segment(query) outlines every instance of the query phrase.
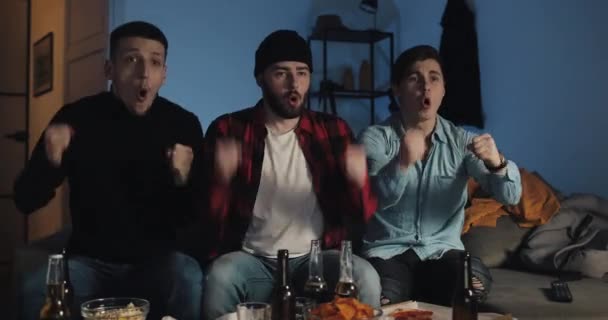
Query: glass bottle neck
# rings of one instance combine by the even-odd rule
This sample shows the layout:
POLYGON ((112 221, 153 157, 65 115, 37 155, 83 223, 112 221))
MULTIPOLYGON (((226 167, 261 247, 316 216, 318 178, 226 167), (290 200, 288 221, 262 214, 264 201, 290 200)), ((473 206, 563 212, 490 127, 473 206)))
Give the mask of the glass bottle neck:
POLYGON ((309 278, 308 276, 309 281, 320 282, 324 282, 323 273, 323 268, 322 253, 319 241, 314 239, 311 243, 311 250, 309 260, 309 278))
POLYGON ((471 264, 470 256, 468 253, 464 253, 463 256, 462 266, 463 270, 462 269, 463 279, 463 284, 465 291, 471 289, 472 287, 472 281, 470 271, 471 273, 471 267, 470 262, 471 264))
POLYGON ((278 278, 277 278, 281 286, 287 286, 289 285, 288 281, 289 279, 288 262, 288 253, 279 251, 278 260, 278 278))
POLYGON ((354 282, 353 275, 352 249, 350 241, 343 241, 342 244, 340 259, 340 275, 339 282, 354 282))
POLYGON ((62 285, 66 279, 65 278, 65 274, 64 260, 63 255, 58 254, 49 256, 47 274, 46 282, 47 286, 58 285, 62 285))

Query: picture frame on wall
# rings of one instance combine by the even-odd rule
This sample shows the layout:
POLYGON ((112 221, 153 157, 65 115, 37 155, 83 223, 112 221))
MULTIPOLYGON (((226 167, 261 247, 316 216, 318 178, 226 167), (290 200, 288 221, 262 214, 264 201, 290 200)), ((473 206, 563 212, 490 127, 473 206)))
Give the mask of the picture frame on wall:
POLYGON ((40 96, 48 92, 52 91, 53 87, 53 33, 51 31, 33 44, 33 96, 36 97, 40 96))

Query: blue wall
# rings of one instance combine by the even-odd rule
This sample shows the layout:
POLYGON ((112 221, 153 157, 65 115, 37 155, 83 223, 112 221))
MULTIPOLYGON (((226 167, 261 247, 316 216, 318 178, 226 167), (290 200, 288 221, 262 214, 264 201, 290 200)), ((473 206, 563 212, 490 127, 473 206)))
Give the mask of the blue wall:
POLYGON ((522 167, 538 171, 555 186, 566 192, 592 192, 608 198, 608 171, 604 167, 608 162, 608 140, 603 139, 608 126, 606 102, 608 98, 605 78, 608 73, 608 41, 608 23, 605 18, 608 8, 608 2, 600 0, 571 1, 567 0, 477 1, 478 31, 483 104, 487 117, 487 128, 495 137, 501 148, 522 167))
MULTIPOLYGON (((608 171, 603 166, 608 160, 608 145, 601 130, 608 126, 608 109, 603 106, 608 96, 602 76, 608 75, 608 41, 608 24, 602 15, 608 12, 608 0, 512 0, 508 1, 476 1, 476 10, 483 100, 487 123, 485 130, 493 134, 500 148, 522 167, 539 173, 563 192, 589 192, 608 197, 608 171)), ((310 34, 316 16, 323 13, 338 13, 347 27, 359 30, 373 26, 372 17, 358 10, 358 0, 276 0, 184 1, 172 2, 160 0, 113 0, 111 8, 111 28, 129 20, 142 19, 155 23, 167 34, 170 43, 168 81, 161 94, 197 113, 204 128, 218 115, 251 105, 259 99, 260 92, 253 79, 254 52, 260 42, 268 33, 280 28, 294 29, 304 36, 310 34)), ((424 43, 438 46, 441 34, 440 20, 446 0, 421 1, 417 0, 381 0, 377 23, 380 29, 395 32, 395 55, 413 45, 424 43)), ((353 68, 356 82, 360 62, 368 56, 366 47, 335 44, 330 46, 330 76, 337 81, 346 66, 353 68)), ((369 110, 365 101, 344 101, 339 107, 339 112, 357 132, 369 123, 369 110)), ((380 44, 377 58, 377 84, 387 87, 388 46, 380 44)), ((318 80, 321 75, 320 45, 313 44, 316 73, 312 80, 318 80)), ((387 115, 386 100, 379 100, 375 119, 382 119, 387 115)))

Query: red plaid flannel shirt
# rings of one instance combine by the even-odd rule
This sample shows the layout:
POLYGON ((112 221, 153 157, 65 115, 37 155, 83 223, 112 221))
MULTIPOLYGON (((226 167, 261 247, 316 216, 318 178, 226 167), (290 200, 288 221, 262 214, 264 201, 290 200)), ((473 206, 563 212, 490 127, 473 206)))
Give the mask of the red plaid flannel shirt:
MULTIPOLYGON (((256 106, 233 113, 221 116, 213 122, 207 130, 205 142, 205 155, 207 188, 203 219, 205 229, 204 236, 208 251, 208 259, 222 254, 241 249, 243 240, 251 220, 260 182, 267 130, 265 126, 265 113, 261 101, 256 106), (235 177, 230 185, 223 184, 217 180, 214 170, 214 154, 217 139, 230 137, 242 142, 242 160, 235 177)), ((323 247, 328 248, 336 248, 343 239, 353 240, 355 248, 360 244, 365 224, 376 210, 376 199, 372 196, 368 177, 362 190, 352 184, 345 175, 345 149, 353 140, 352 132, 344 120, 328 114, 305 110, 295 131, 300 145, 311 172, 314 190, 324 217, 323 247)))

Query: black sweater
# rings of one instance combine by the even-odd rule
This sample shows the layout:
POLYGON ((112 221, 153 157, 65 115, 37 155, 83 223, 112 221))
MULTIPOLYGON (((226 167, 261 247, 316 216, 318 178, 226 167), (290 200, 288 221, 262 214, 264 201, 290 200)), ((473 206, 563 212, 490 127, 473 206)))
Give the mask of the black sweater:
POLYGON ((203 137, 201 125, 194 114, 163 98, 157 97, 147 114, 135 117, 112 93, 104 92, 64 106, 50 122, 70 124, 74 131, 69 147, 64 153, 61 167, 55 169, 47 160, 43 139, 39 140, 24 170, 15 182, 14 191, 17 208, 27 214, 47 204, 55 196, 55 190, 67 176, 69 184, 69 199, 72 222, 72 234, 67 248, 73 254, 79 254, 114 262, 125 263, 140 261, 174 248, 176 226, 194 215, 194 198, 200 191, 200 172, 203 137), (188 185, 184 187, 175 187, 166 151, 176 143, 190 146, 195 152, 188 185))

